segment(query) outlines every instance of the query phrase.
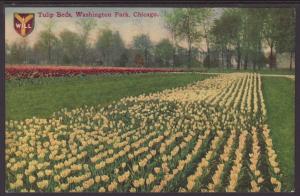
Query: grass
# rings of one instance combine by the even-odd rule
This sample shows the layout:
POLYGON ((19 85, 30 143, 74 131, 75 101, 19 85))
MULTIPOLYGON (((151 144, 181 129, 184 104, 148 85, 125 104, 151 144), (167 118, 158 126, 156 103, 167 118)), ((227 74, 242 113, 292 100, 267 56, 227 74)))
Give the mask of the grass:
POLYGON ((291 69, 272 69, 274 70, 263 68, 265 69, 257 70, 259 69, 254 70, 251 68, 250 68, 246 70, 245 71, 242 67, 240 70, 238 70, 235 68, 228 69, 226 68, 212 68, 208 69, 206 68, 200 69, 194 68, 193 71, 197 71, 209 73, 224 73, 241 72, 254 72, 263 74, 286 75, 295 75, 295 69, 289 70, 291 69))
POLYGON ((14 81, 7 81, 6 84, 5 94, 6 104, 6 120, 19 120, 35 116, 38 117, 47 117, 51 115, 62 108, 76 108, 84 105, 91 106, 101 104, 103 106, 123 97, 139 95, 143 93, 149 93, 163 90, 163 89, 186 85, 186 84, 209 77, 196 74, 176 74, 163 73, 159 74, 147 74, 125 75, 112 75, 90 76, 79 76, 67 78, 48 78, 14 81))
POLYGON ((271 136, 273 140, 273 143, 278 155, 279 161, 280 166, 283 172, 283 180, 282 178, 283 185, 288 191, 295 190, 294 180, 295 178, 295 136, 295 81, 285 78, 275 78, 263 77, 263 89, 264 97, 266 102, 268 119, 268 123, 271 129, 271 136))

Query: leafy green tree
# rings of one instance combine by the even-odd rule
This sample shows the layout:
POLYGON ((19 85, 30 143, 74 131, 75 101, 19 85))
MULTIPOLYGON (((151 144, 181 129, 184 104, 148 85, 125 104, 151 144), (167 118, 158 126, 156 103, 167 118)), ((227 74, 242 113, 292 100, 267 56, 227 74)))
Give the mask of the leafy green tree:
POLYGON ((56 36, 52 31, 44 30, 45 31, 41 31, 37 40, 35 44, 34 45, 34 52, 36 53, 37 57, 39 60, 39 62, 49 64, 57 63, 58 59, 60 55, 59 48, 59 44, 60 46, 59 40, 56 36))
POLYGON ((125 44, 118 31, 117 31, 113 33, 112 51, 113 60, 115 65, 120 66, 125 66, 128 59, 126 60, 127 57, 125 56, 127 55, 126 50, 125 44))
POLYGON ((210 51, 211 45, 211 39, 213 39, 211 33, 210 33, 212 26, 212 21, 213 23, 212 17, 214 13, 213 14, 213 9, 209 8, 201 8, 200 10, 202 15, 203 16, 199 18, 200 20, 199 22, 202 27, 200 35, 205 41, 206 45, 207 56, 206 57, 206 61, 205 65, 209 67, 211 66, 211 49, 210 51))
POLYGON ((133 38, 133 48, 139 51, 143 54, 144 60, 145 65, 147 66, 149 65, 150 57, 150 51, 152 47, 152 43, 149 36, 145 34, 140 34, 142 35, 138 35, 134 37, 133 38))
POLYGON ((76 22, 80 29, 80 35, 79 33, 80 40, 79 38, 80 48, 81 52, 79 57, 80 61, 82 64, 86 64, 88 60, 87 55, 87 53, 91 47, 91 45, 89 42, 89 37, 93 29, 96 28, 97 23, 95 19, 91 18, 92 19, 81 19, 76 22))
POLYGON ((170 64, 170 62, 173 58, 173 46, 169 40, 167 39, 162 39, 155 47, 155 54, 156 62, 160 63, 164 66, 169 66, 170 64))
POLYGON ((238 27, 240 27, 234 23, 239 22, 236 17, 231 10, 226 10, 222 15, 220 18, 215 21, 215 25, 212 29, 212 34, 214 35, 215 39, 218 43, 218 45, 222 47, 225 51, 226 59, 226 65, 227 67, 231 67, 231 60, 232 56, 231 51, 239 42, 238 40, 237 42, 238 31, 238 27))
POLYGON ((62 63, 65 64, 75 64, 79 62, 79 56, 81 52, 80 49, 80 38, 78 34, 69 30, 65 30, 60 33, 59 37, 61 45, 61 53, 62 63))
POLYGON ((16 43, 18 42, 13 42, 10 47, 10 50, 8 51, 7 60, 9 64, 14 64, 23 63, 23 59, 22 55, 23 53, 21 52, 23 52, 19 46, 20 45, 16 43))
POLYGON ((197 42, 200 42, 201 34, 201 30, 200 32, 199 27, 203 22, 206 16, 206 12, 202 12, 202 10, 201 9, 189 8, 175 8, 173 12, 179 19, 176 24, 176 34, 179 39, 182 40, 186 41, 186 42, 188 46, 188 66, 190 69, 192 62, 192 49, 193 45, 197 42))
POLYGON ((223 68, 225 65, 225 61, 224 63, 225 55, 224 57, 227 47, 227 43, 229 42, 227 37, 223 32, 224 27, 223 22, 221 18, 214 20, 214 24, 212 27, 210 31, 212 44, 211 44, 215 50, 216 50, 220 51, 221 55, 221 64, 223 68))
POLYGON ((242 11, 239 9, 230 9, 229 13, 228 13, 230 18, 232 22, 228 28, 232 29, 231 30, 231 44, 235 47, 237 59, 237 69, 240 69, 241 65, 242 51, 241 44, 242 46, 242 27, 241 29, 242 23, 242 11))
POLYGON ((98 39, 97 39, 95 47, 97 52, 99 55, 98 56, 105 65, 116 66, 126 66, 123 64, 127 61, 125 56, 126 54, 126 50, 125 45, 118 31, 113 33, 110 29, 106 29, 99 33, 98 39))
POLYGON ((124 52, 121 54, 119 61, 119 65, 122 66, 127 66, 127 65, 129 61, 129 57, 128 50, 125 48, 124 52))
POLYGON ((175 11, 167 11, 169 12, 165 12, 164 15, 165 28, 168 30, 171 35, 171 37, 173 48, 172 53, 173 51, 173 58, 172 56, 173 63, 172 61, 173 67, 174 67, 176 63, 176 51, 178 47, 178 25, 180 21, 181 18, 180 17, 175 11))
POLYGON ((56 24, 55 21, 51 20, 50 21, 44 24, 44 30, 42 30, 39 34, 36 42, 35 43, 33 47, 33 53, 34 51, 36 57, 36 61, 43 64, 58 64, 60 59, 60 44, 59 40, 55 34, 54 33, 54 28, 56 24))
POLYGON ((10 45, 7 45, 6 48, 6 62, 10 64, 29 64, 33 62, 33 55, 32 48, 30 47, 26 38, 24 38, 22 39, 14 42, 10 45))
POLYGON ((213 44, 217 49, 221 50, 222 58, 222 64, 224 64, 224 50, 225 52, 226 66, 231 68, 231 59, 232 51, 235 51, 236 61, 237 59, 237 69, 240 69, 243 63, 246 70, 250 61, 254 69, 259 68, 264 64, 264 57, 262 49, 264 21, 263 18, 263 14, 264 14, 262 9, 244 8, 239 9, 237 8, 228 8, 230 9, 225 9, 223 13, 220 18, 216 19, 213 26, 211 30, 211 34, 213 35, 213 44))
POLYGON ((295 30, 296 25, 295 24, 296 20, 295 15, 296 17, 296 10, 293 8, 283 8, 279 10, 278 10, 276 18, 278 23, 277 22, 278 28, 277 26, 278 35, 276 43, 276 51, 279 53, 286 53, 284 52, 290 53, 290 71, 292 68, 293 60, 295 52, 295 34, 296 28, 295 30))
POLYGON ((242 30, 242 48, 244 59, 244 69, 247 69, 248 65, 248 62, 252 61, 253 69, 256 69, 256 66, 258 66, 259 70, 263 63, 262 59, 262 51, 263 29, 264 24, 263 15, 263 10, 259 9, 247 8, 242 8, 242 26, 241 24, 242 30))
POLYGON ((261 37, 264 45, 267 45, 270 49, 269 60, 269 64, 271 69, 276 68, 277 65, 276 60, 276 53, 289 52, 291 53, 291 60, 293 55, 295 45, 294 47, 295 39, 295 10, 290 8, 262 8, 253 11, 253 13, 256 13, 256 20, 260 20, 263 24, 261 29, 262 29, 261 37))
POLYGON ((107 29, 107 30, 102 31, 99 35, 95 46, 100 56, 98 57, 102 60, 100 61, 106 65, 108 65, 111 63, 110 60, 110 50, 112 46, 113 33, 111 30, 107 29))
POLYGON ((262 17, 260 18, 264 21, 263 32, 263 37, 270 49, 269 64, 271 69, 276 67, 276 55, 274 50, 275 48, 276 42, 278 39, 279 33, 278 35, 277 23, 275 19, 278 11, 279 11, 279 8, 263 8, 261 14, 262 17))

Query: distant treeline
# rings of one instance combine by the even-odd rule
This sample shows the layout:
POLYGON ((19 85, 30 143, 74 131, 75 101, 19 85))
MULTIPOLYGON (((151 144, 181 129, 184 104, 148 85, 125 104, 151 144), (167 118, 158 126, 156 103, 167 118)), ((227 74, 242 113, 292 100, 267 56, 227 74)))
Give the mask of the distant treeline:
POLYGON ((165 12, 163 17, 166 29, 170 32, 170 39, 163 39, 157 43, 153 43, 147 34, 141 34, 134 37, 131 44, 127 47, 118 31, 107 29, 100 31, 93 44, 89 41, 91 32, 97 22, 93 19, 78 20, 78 33, 66 29, 57 35, 53 32, 54 22, 50 21, 44 30, 40 32, 39 37, 31 48, 25 39, 21 42, 13 42, 9 46, 6 42, 6 63, 11 64, 61 64, 105 66, 172 67, 205 67, 209 68, 213 67, 242 68, 246 69, 250 67, 254 69, 259 69, 267 65, 271 68, 277 68, 276 54, 290 53, 290 67, 291 67, 295 52, 295 9, 289 8, 226 8, 221 11, 209 8, 176 8, 165 12))

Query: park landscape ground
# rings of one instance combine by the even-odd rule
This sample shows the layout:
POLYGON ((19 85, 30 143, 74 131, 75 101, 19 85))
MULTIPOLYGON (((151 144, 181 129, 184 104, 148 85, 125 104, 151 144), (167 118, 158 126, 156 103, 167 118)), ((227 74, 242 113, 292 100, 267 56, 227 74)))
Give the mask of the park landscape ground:
POLYGON ((6 87, 6 187, 7 191, 83 192, 81 191, 96 192, 225 192, 294 191, 294 137, 295 125, 294 108, 295 84, 293 76, 285 75, 273 76, 269 73, 243 72, 206 74, 197 73, 171 73, 105 74, 84 76, 36 78, 6 80, 6 87))

